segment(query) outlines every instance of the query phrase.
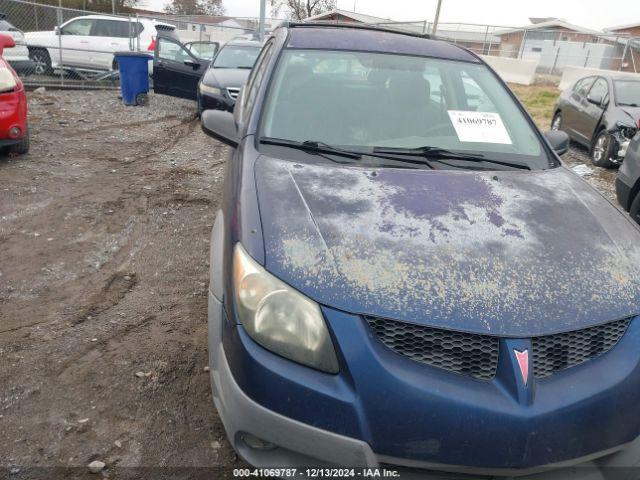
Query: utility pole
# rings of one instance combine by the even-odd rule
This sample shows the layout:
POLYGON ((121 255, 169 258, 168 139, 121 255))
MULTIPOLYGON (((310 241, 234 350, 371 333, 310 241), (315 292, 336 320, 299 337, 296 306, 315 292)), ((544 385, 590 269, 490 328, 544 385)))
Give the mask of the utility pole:
POLYGON ((111 0, 112 6, 112 14, 116 14, 116 7, 115 0, 111 0))
POLYGON ((266 4, 266 0, 260 0, 260 15, 258 33, 259 40, 262 41, 264 37, 265 29, 266 4))
POLYGON ((436 35, 439 19, 441 8, 442 0, 438 0, 437 2, 437 6, 436 11, 434 22, 431 34, 434 36, 436 35))

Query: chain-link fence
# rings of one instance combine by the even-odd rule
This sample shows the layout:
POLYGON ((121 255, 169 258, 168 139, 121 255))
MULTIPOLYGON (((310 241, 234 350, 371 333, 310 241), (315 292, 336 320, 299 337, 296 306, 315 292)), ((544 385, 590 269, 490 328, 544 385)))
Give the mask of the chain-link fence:
POLYGON ((117 15, 51 6, 20 0, 0 0, 0 32, 11 35, 15 39, 16 47, 5 50, 4 56, 19 74, 26 86, 48 86, 82 88, 112 88, 118 85, 118 73, 114 53, 120 51, 145 51, 152 55, 157 35, 169 36, 183 43, 194 42, 216 42, 223 44, 235 38, 252 38, 257 27, 257 20, 209 16, 173 16, 148 12, 117 15))
MULTIPOLYGON (((478 54, 536 61, 538 75, 557 82, 565 67, 581 67, 640 73, 640 38, 627 33, 600 32, 560 23, 554 26, 532 25, 525 27, 518 27, 457 23, 439 23, 434 37, 463 46, 478 54)), ((433 33, 433 24, 427 21, 405 22, 394 22, 388 21, 376 25, 429 34, 433 33)))

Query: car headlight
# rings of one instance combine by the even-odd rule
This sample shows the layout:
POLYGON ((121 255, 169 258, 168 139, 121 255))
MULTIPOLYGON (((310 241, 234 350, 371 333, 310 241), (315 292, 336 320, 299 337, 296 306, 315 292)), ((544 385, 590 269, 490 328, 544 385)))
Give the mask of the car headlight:
POLYGON ((6 67, 0 63, 0 92, 5 92, 14 90, 17 86, 17 82, 12 72, 6 67))
POLYGON ((239 242, 234 248, 233 269, 235 302, 240 321, 252 339, 265 348, 290 360, 330 373, 338 373, 338 364, 332 341, 318 304, 270 274, 249 256, 239 242))
POLYGON ((217 95, 221 95, 222 93, 221 89, 203 84, 202 82, 200 85, 200 92, 204 94, 217 95))

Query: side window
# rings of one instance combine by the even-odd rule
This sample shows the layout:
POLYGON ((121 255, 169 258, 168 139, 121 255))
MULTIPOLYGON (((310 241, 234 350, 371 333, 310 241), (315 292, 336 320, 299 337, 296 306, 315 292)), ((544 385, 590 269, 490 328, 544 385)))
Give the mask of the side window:
POLYGON ((595 80, 595 77, 587 77, 576 84, 576 88, 574 90, 578 95, 582 96, 586 96, 587 93, 593 84, 595 80))
POLYGON ((252 109, 260 86, 273 51, 273 41, 265 45, 253 68, 246 86, 246 92, 244 95, 243 116, 247 116, 252 109))
POLYGON ((172 61, 181 62, 190 57, 186 50, 185 50, 183 46, 167 38, 159 37, 158 40, 158 56, 160 59, 172 61))
POLYGON ((598 78, 591 89, 588 95, 598 96, 604 100, 608 94, 608 86, 606 81, 602 78, 598 78))
POLYGON ((78 19, 80 20, 75 20, 62 27, 61 32, 62 35, 71 35, 90 36, 94 21, 93 19, 78 19))
MULTIPOLYGON (((96 20, 92 34, 92 35, 97 36, 121 38, 130 38, 130 22, 113 20, 96 20)), ((131 29, 135 31, 135 23, 131 23, 131 29)), ((133 31, 132 35, 136 35, 133 31)))

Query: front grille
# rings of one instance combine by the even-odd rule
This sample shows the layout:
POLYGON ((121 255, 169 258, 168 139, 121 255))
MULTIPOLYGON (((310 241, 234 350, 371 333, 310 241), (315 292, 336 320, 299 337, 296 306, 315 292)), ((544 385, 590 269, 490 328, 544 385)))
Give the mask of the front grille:
POLYGON ((608 351, 617 343, 627 330, 631 319, 623 319, 598 326, 570 332, 532 338, 532 344, 534 373, 537 378, 544 378, 571 367, 575 366, 600 355, 608 351))
MULTIPOLYGON (((493 336, 465 333, 440 329, 374 317, 364 317, 378 338, 391 350, 412 360, 453 372, 466 375, 483 380, 491 380, 495 375, 497 369, 500 338, 493 336)), ((569 332, 531 338, 534 375, 538 378, 545 378, 563 370, 580 364, 607 352, 617 343, 627 330, 631 319, 625 319, 598 326, 569 332)))
POLYGON ((499 341, 498 337, 457 332, 438 329, 402 322, 393 321, 375 317, 365 317, 367 322, 381 341, 392 350, 413 360, 450 371, 466 375, 483 380, 491 380, 495 375, 498 361, 499 341))
POLYGON ((240 88, 236 88, 228 87, 227 90, 228 95, 233 99, 236 100, 239 94, 240 88))

